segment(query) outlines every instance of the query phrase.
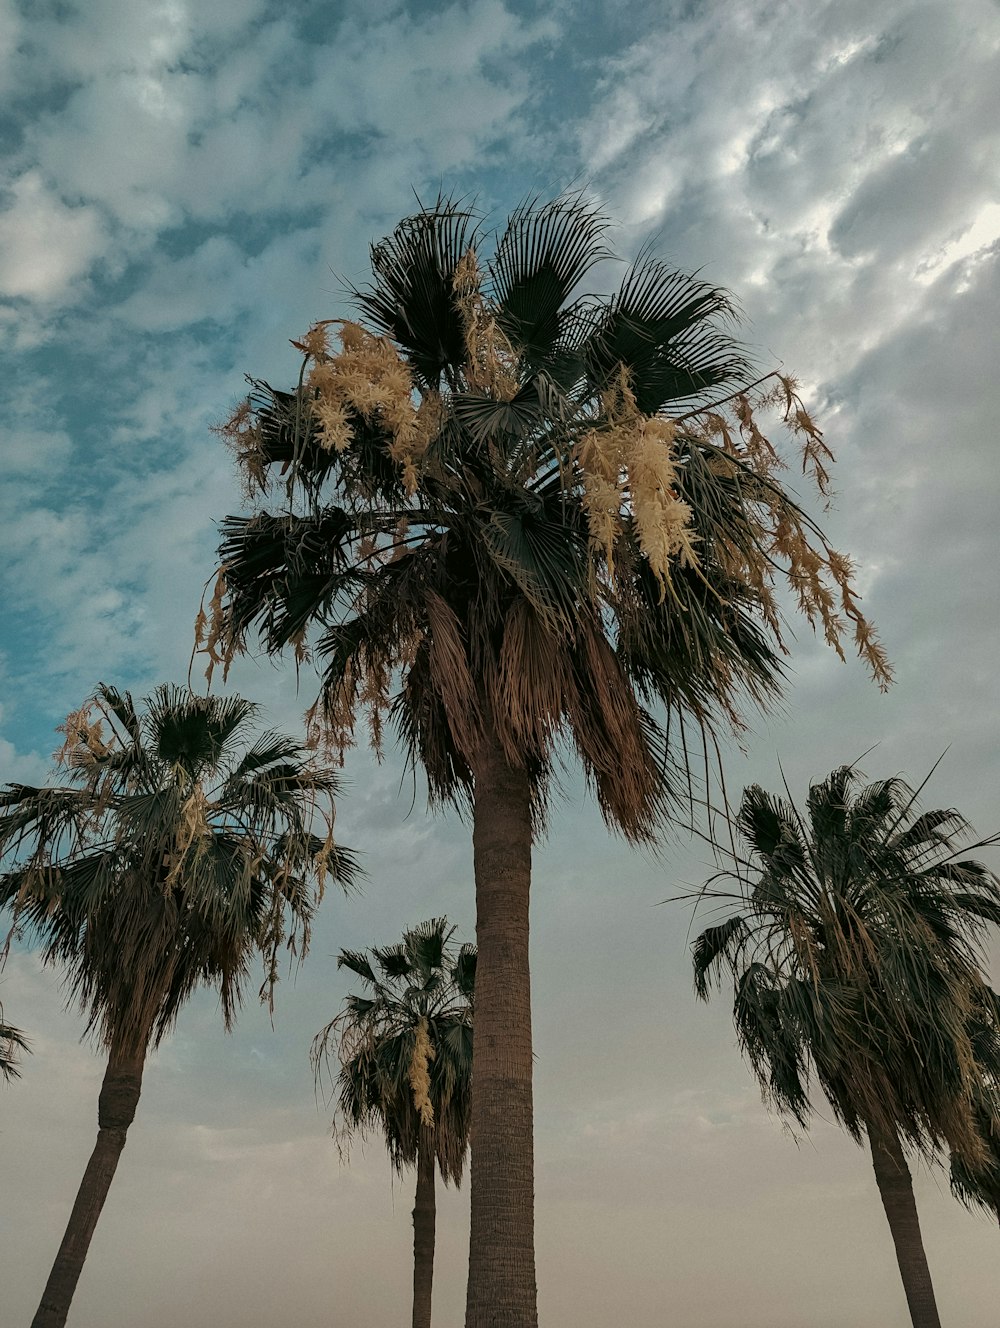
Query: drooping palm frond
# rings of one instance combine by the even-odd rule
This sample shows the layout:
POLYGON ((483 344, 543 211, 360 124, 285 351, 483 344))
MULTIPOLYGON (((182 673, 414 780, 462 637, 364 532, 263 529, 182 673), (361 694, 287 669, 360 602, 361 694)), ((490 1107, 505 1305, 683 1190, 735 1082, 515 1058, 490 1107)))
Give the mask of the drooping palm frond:
POLYGON ((328 1072, 336 1104, 334 1135, 344 1146, 356 1132, 382 1135, 396 1171, 416 1164, 421 1129, 431 1124, 439 1169, 444 1180, 460 1183, 468 1146, 472 1055, 475 946, 453 944, 455 928, 439 917, 407 930, 399 943, 362 952, 341 950, 337 965, 360 977, 367 995, 348 994, 341 1013, 314 1038, 311 1056, 318 1083, 328 1072), (420 1059, 430 1111, 423 1110, 414 1080, 415 1055, 420 1059), (418 1056, 421 1037, 428 1039, 423 1057, 418 1056))
POLYGON ((737 911, 696 938, 693 952, 696 994, 705 1000, 723 965, 731 972, 736 988, 734 1015, 741 1043, 767 1097, 804 1125, 809 1113, 811 1080, 821 1088, 841 1123, 859 1140, 867 1128, 888 1129, 932 1155, 943 1146, 972 1171, 983 1164, 983 1067, 994 1055, 995 1028, 983 1013, 997 1008, 982 972, 982 939, 1000 904, 1000 880, 982 864, 958 858, 971 830, 955 811, 918 811, 914 791, 899 777, 863 786, 856 768, 844 766, 810 788, 804 811, 754 785, 745 790, 735 825, 739 836, 727 890, 715 884, 705 892, 730 901, 737 911))
POLYGON ((308 945, 312 915, 327 876, 349 888, 359 873, 354 854, 334 842, 332 831, 336 776, 290 739, 270 732, 247 744, 258 707, 238 697, 201 697, 164 685, 147 698, 141 715, 129 695, 101 684, 91 702, 66 720, 62 760, 67 782, 47 789, 8 784, 0 793, 0 907, 9 908, 15 929, 40 944, 45 961, 63 967, 69 998, 77 1000, 104 1044, 132 1041, 138 1050, 162 1038, 197 985, 217 986, 227 1027, 232 1023, 256 955, 265 958, 264 995, 273 995, 282 947, 301 957, 308 945))
POLYGON ((2 1007, 0 1007, 0 1078, 9 1081, 20 1076, 19 1053, 30 1053, 30 1044, 25 1034, 19 1029, 7 1023, 4 1018, 2 1007))
POLYGON ((976 1069, 976 1081, 973 1096, 973 1106, 978 1132, 983 1142, 982 1154, 974 1159, 954 1150, 950 1156, 949 1180, 953 1194, 970 1209, 981 1208, 1000 1220, 1000 995, 986 987, 978 996, 970 1021, 970 1032, 976 1069))

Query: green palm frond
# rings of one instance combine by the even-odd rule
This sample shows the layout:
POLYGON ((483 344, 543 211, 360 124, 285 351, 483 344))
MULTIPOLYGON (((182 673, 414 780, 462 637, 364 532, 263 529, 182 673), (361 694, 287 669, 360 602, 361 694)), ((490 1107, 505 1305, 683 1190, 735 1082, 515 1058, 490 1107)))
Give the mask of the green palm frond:
POLYGON ((713 984, 721 979, 720 969, 723 962, 729 958, 732 966, 739 967, 738 955, 749 940, 748 925, 742 916, 736 915, 717 926, 706 928, 695 941, 692 952, 694 965, 696 994, 703 999, 707 999, 713 984))
POLYGON ((622 363, 627 367, 638 407, 643 413, 656 414, 669 403, 692 401, 726 385, 747 380, 750 367, 718 320, 729 321, 735 313, 731 298, 725 291, 677 271, 645 253, 634 265, 601 318, 585 349, 588 366, 597 379, 610 382, 622 363))
POLYGON ((595 265, 614 256, 600 243, 609 223, 599 210, 576 194, 543 205, 532 199, 514 211, 498 240, 489 269, 501 327, 533 367, 551 366, 561 350, 566 351, 566 333, 576 311, 566 308, 580 282, 595 265))
POLYGON ((350 971, 361 977, 374 987, 378 987, 378 980, 367 956, 362 952, 357 952, 346 950, 340 950, 337 961, 338 968, 345 967, 350 971))
POLYGON ((20 1069, 18 1055, 31 1052, 30 1044, 26 1036, 22 1031, 6 1022, 3 1016, 2 1006, 0 1009, 0 1078, 9 1081, 20 1076, 20 1069))
POLYGON ((475 946, 465 943, 461 948, 451 972, 451 979, 458 991, 471 1007, 473 1003, 475 982, 477 951, 475 946))
POLYGON ((472 213, 441 197, 435 205, 400 223, 391 236, 371 247, 372 284, 355 292, 358 306, 373 324, 406 350, 422 384, 436 389, 443 375, 458 372, 465 360, 464 328, 453 295, 454 274, 461 259, 476 242, 479 227, 472 213))

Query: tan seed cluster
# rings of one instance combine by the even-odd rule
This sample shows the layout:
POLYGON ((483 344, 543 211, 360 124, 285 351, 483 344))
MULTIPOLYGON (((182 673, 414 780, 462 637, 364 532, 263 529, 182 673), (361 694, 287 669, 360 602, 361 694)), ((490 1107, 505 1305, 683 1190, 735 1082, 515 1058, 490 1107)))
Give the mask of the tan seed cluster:
POLYGON ((415 1031, 414 1046, 408 1073, 408 1080, 413 1093, 414 1106, 419 1113, 422 1125, 434 1125, 434 1111, 430 1096, 430 1079, 429 1066, 436 1054, 430 1040, 426 1016, 419 1020, 415 1031))

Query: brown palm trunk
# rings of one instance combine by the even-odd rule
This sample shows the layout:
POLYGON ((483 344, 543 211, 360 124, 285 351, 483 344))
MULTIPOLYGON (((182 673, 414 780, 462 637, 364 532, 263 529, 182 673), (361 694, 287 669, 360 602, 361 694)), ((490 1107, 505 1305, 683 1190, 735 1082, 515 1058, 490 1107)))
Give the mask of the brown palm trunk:
POLYGON ((868 1122, 867 1126, 876 1179, 895 1246, 898 1264, 909 1308, 913 1328, 941 1328, 928 1266, 922 1241, 910 1173, 896 1132, 868 1122))
POLYGON ((531 1013, 528 945, 531 854, 530 791, 526 773, 508 765, 494 734, 487 735, 476 760, 473 839, 477 905, 477 957, 471 1101, 471 1223, 466 1328, 537 1328, 533 1217, 534 1202, 531 1013))
POLYGON ((413 1212, 414 1244, 413 1303, 412 1328, 430 1328, 431 1318, 436 1215, 435 1188, 435 1173, 436 1165, 433 1126, 421 1125, 418 1145, 416 1197, 413 1212))
POLYGON ((63 1328, 86 1256, 125 1143, 127 1131, 133 1120, 140 1094, 145 1052, 126 1055, 112 1048, 99 1099, 99 1130, 96 1144, 84 1174, 65 1233, 31 1328, 63 1328))

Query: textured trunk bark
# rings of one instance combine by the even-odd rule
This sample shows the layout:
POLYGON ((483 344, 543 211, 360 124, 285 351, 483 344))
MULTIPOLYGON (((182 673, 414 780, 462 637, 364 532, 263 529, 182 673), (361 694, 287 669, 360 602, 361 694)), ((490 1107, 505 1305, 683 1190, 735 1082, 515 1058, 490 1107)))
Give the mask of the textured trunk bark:
POLYGON ((140 1096, 145 1054, 122 1055, 112 1048, 99 1099, 99 1130, 96 1144, 84 1174, 65 1233, 32 1324, 32 1328, 63 1328, 95 1228, 112 1182, 140 1096))
POLYGON ((537 1328, 533 1217, 534 1202, 531 1015, 528 945, 531 854, 530 793, 526 772, 509 766, 493 734, 485 739, 476 761, 473 836, 477 907, 477 958, 471 1104, 471 1223, 466 1328, 537 1328))
POLYGON ((867 1127, 876 1179, 894 1242, 898 1264, 909 1308, 913 1328, 940 1328, 940 1321, 922 1240, 909 1170, 898 1137, 894 1131, 888 1131, 869 1123, 867 1127))
POLYGON ((430 1328, 431 1320, 436 1214, 435 1189, 435 1160, 433 1127, 421 1126, 418 1148, 416 1197, 413 1212, 414 1240, 414 1260, 412 1328, 430 1328))

